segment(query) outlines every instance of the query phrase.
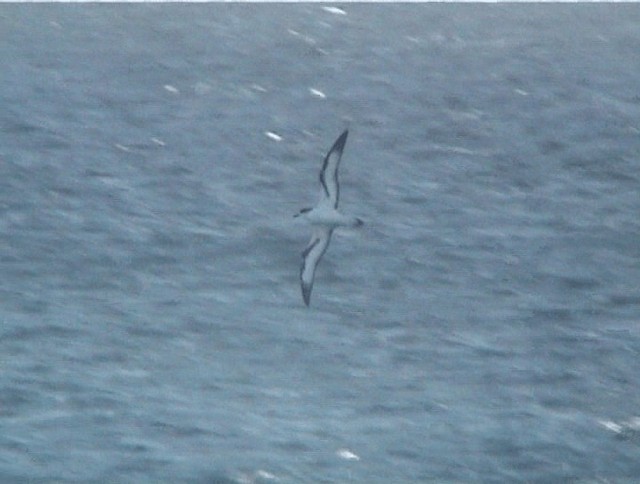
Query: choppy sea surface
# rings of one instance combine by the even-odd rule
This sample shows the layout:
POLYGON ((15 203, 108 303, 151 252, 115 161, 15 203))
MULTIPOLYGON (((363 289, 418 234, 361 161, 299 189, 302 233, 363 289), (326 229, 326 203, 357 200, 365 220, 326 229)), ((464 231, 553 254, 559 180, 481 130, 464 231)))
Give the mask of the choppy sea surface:
POLYGON ((330 5, 2 4, 0 10, 0 473, 1 482, 395 482, 629 482, 640 477, 640 7, 634 4, 512 5, 330 5), (350 131, 341 171, 341 209, 366 220, 363 230, 338 230, 318 269, 310 309, 303 305, 298 280, 300 256, 311 231, 291 215, 317 201, 319 164, 334 140, 347 127, 350 131))

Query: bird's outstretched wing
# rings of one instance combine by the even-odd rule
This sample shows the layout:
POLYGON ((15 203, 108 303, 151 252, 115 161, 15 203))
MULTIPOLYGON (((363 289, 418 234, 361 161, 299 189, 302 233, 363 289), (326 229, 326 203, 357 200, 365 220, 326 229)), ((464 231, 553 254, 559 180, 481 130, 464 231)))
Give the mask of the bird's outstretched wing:
POLYGON ((315 271, 318 264, 325 252, 329 244, 333 229, 328 227, 314 227, 311 240, 302 254, 303 259, 300 271, 300 276, 303 299, 306 305, 309 307, 311 291, 313 286, 315 271))
POLYGON ((326 156, 319 176, 321 187, 321 201, 328 200, 334 209, 338 207, 339 197, 338 167, 347 138, 349 130, 345 130, 336 141, 326 156))

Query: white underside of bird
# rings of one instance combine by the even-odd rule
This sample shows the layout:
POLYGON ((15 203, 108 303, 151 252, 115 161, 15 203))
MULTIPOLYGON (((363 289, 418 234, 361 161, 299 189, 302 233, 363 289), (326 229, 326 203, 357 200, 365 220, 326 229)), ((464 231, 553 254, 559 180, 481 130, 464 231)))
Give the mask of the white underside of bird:
POLYGON ((329 244, 333 230, 337 227, 360 227, 363 223, 359 218, 347 216, 338 211, 339 194, 338 167, 348 134, 346 129, 336 141, 326 156, 319 176, 321 188, 320 200, 317 206, 313 208, 304 208, 297 215, 312 225, 313 230, 311 239, 302 254, 303 259, 300 271, 301 288, 304 302, 309 307, 316 268, 320 260, 324 254, 329 244))
POLYGON ((355 217, 350 217, 343 214, 341 212, 326 204, 320 203, 319 205, 308 212, 302 214, 300 217, 312 225, 319 226, 325 226, 333 228, 338 227, 353 227, 361 225, 362 221, 355 217))

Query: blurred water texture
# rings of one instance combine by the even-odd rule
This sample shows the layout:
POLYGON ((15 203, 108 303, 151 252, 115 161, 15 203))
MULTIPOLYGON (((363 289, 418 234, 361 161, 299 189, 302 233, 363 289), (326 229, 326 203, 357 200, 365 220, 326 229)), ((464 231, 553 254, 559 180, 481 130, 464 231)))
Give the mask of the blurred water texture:
POLYGON ((0 23, 0 481, 35 481, 360 482, 625 480, 640 477, 640 386, 640 195, 640 9, 635 4, 563 5, 344 5, 337 9, 317 4, 103 5, 1 4, 0 23), (310 231, 291 216, 317 199, 317 172, 326 150, 345 127, 351 129, 341 168, 343 210, 366 220, 365 229, 337 232, 318 270, 311 309, 303 307, 297 269, 310 231))

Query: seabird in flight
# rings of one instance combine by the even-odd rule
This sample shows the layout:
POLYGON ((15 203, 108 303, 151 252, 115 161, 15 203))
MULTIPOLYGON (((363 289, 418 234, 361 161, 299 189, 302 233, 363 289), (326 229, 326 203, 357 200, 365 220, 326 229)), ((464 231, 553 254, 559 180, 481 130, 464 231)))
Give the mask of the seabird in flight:
POLYGON ((345 216, 337 210, 339 201, 339 192, 338 169, 340 161, 348 135, 348 130, 345 130, 336 141, 325 157, 319 177, 321 187, 320 200, 315 208, 303 208, 294 217, 300 216, 312 225, 313 230, 311 239, 302 254, 303 258, 300 271, 300 276, 303 299, 306 305, 309 306, 315 271, 318 264, 328 247, 333 230, 339 226, 357 227, 364 223, 358 218, 345 216))

